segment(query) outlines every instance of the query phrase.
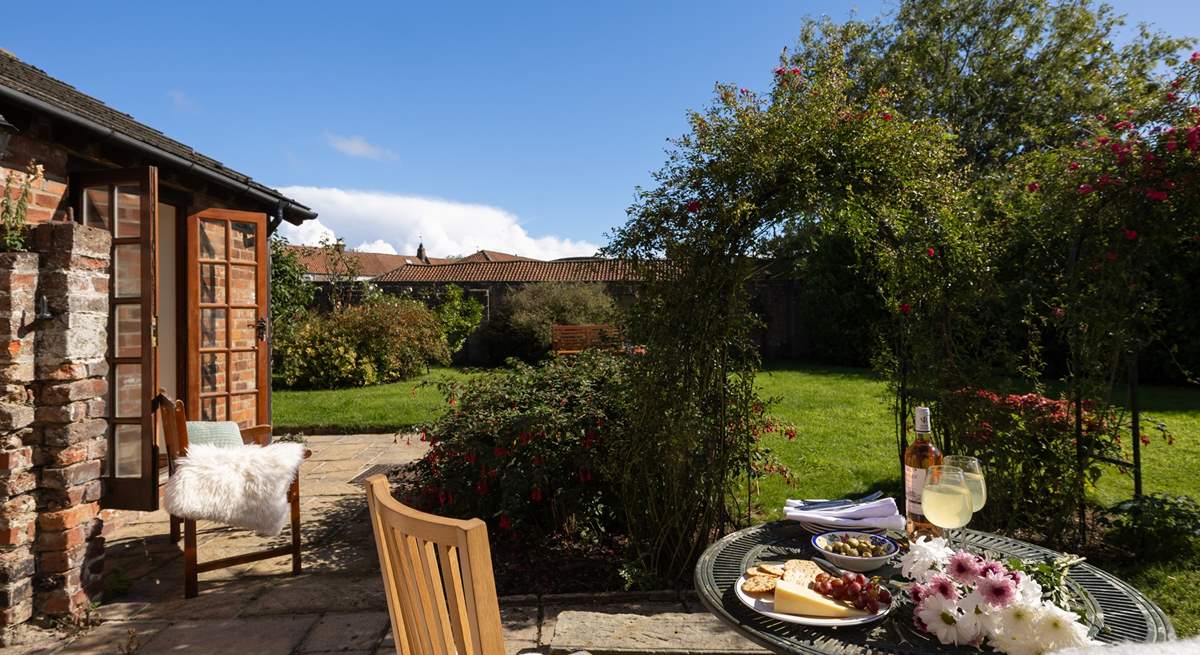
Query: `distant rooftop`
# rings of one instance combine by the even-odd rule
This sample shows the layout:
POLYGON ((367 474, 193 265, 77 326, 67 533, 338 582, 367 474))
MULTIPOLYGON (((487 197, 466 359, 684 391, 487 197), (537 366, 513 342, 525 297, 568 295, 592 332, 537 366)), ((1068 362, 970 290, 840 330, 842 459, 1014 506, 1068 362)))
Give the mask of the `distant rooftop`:
POLYGON ((550 261, 525 260, 507 261, 459 261, 442 264, 418 266, 401 266, 377 277, 376 282, 402 282, 474 283, 499 282, 506 283, 553 282, 617 282, 635 279, 636 275, 631 264, 625 261, 608 259, 588 259, 581 261, 568 260, 550 261))

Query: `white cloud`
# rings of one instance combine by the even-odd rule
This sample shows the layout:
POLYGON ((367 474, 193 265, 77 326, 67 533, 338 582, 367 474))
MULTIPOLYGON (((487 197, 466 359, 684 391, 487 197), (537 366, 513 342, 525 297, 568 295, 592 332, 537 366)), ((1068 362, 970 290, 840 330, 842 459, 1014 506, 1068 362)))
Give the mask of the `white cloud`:
POLYGON ((184 92, 178 89, 172 89, 167 91, 166 95, 171 101, 172 105, 176 110, 185 111, 190 111, 195 109, 195 105, 191 98, 184 92))
POLYGON ((396 154, 391 150, 378 146, 367 141, 362 136, 341 136, 327 133, 326 138, 329 145, 338 151, 348 156, 353 157, 377 160, 391 160, 396 158, 396 154))
POLYGON ((332 242, 336 237, 334 231, 325 226, 319 219, 304 222, 298 226, 286 222, 282 223, 280 229, 282 234, 289 242, 299 245, 320 245, 322 240, 332 242))
POLYGON ((428 255, 438 257, 469 254, 483 248, 540 259, 593 255, 599 249, 596 244, 549 235, 531 236, 514 215, 496 207, 415 196, 321 187, 290 186, 278 188, 281 193, 313 208, 319 215, 318 220, 305 222, 300 228, 284 222, 281 233, 294 243, 315 243, 322 235, 332 237, 334 233, 349 243, 359 243, 373 249, 389 246, 400 254, 415 254, 418 244, 423 241, 428 255))
POLYGON ((362 252, 380 253, 394 255, 399 254, 393 245, 381 239, 376 239, 375 241, 369 242, 364 242, 358 245, 355 250, 362 252))

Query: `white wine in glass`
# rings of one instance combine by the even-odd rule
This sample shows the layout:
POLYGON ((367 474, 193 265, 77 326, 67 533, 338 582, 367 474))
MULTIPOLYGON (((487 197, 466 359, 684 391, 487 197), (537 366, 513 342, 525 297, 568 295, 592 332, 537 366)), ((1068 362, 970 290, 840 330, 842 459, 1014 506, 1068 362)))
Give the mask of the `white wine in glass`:
POLYGON ((930 467, 927 471, 925 483, 922 493, 922 505, 926 519, 938 527, 947 530, 962 528, 970 521, 973 511, 972 494, 967 486, 963 470, 955 466, 941 465, 930 467))
POLYGON ((981 465, 978 459, 970 456, 956 455, 946 456, 943 464, 957 467, 963 470, 966 484, 971 493, 972 501, 972 511, 977 512, 985 506, 987 497, 986 484, 981 465))

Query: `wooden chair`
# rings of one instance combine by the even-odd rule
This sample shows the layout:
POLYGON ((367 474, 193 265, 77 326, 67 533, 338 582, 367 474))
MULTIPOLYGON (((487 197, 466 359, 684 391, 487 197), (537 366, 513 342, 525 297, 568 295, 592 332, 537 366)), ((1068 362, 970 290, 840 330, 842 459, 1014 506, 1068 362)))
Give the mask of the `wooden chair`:
POLYGON ((562 355, 578 354, 588 349, 596 349, 621 350, 621 337, 620 332, 615 326, 606 324, 593 324, 565 325, 557 324, 551 326, 551 349, 555 354, 562 355))
MULTIPOLYGON (((182 523, 185 588, 185 598, 192 598, 198 596, 198 573, 286 555, 292 556, 292 574, 298 574, 301 570, 301 546, 299 492, 299 474, 288 490, 291 515, 291 541, 290 545, 203 562, 198 561, 196 520, 170 517, 170 539, 176 544, 180 539, 180 527, 182 523)), ((172 400, 161 390, 154 400, 155 407, 160 411, 166 449, 168 472, 174 476, 176 459, 185 455, 188 447, 188 432, 185 408, 182 401, 172 400)), ((271 442, 271 425, 258 425, 240 430, 243 443, 265 446, 271 442)), ((306 451, 305 458, 312 454, 306 451)))
POLYGON ((486 525, 480 519, 456 520, 424 513, 401 504, 391 496, 389 482, 384 475, 376 475, 366 481, 367 497, 397 652, 406 655, 494 655, 505 653, 486 525))

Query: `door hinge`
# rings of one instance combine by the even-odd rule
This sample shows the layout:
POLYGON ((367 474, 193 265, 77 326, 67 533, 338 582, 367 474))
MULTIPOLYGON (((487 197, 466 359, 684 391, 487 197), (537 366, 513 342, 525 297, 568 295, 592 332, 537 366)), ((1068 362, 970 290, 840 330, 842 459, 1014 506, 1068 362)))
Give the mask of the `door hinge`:
POLYGON ((158 344, 158 322, 156 316, 152 316, 150 320, 150 326, 151 346, 156 348, 158 344))

